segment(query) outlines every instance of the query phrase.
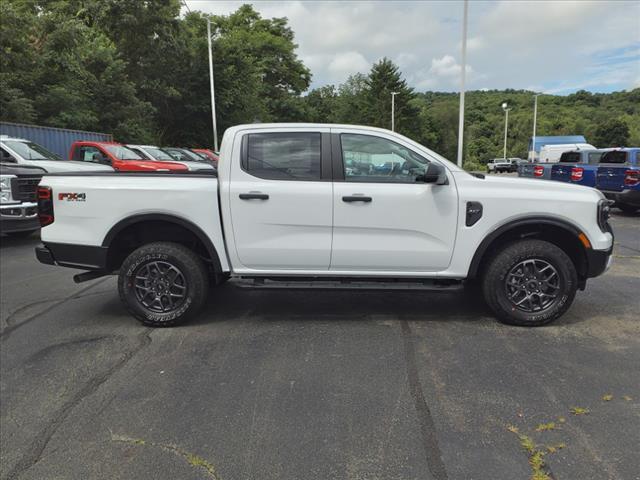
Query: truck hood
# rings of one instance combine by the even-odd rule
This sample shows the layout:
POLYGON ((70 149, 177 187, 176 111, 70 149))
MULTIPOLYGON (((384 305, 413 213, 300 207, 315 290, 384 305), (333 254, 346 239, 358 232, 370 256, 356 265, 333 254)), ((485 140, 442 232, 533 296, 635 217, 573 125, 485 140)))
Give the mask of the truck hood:
POLYGON ((185 171, 189 168, 182 164, 183 163, 164 161, 141 160, 126 160, 121 162, 119 171, 155 171, 170 170, 185 171))
POLYGON ((214 166, 210 164, 205 162, 189 161, 180 161, 179 163, 184 165, 191 171, 199 171, 197 170, 206 171, 210 171, 215 170, 214 166))
POLYGON ((484 179, 478 185, 480 188, 499 191, 508 191, 520 198, 528 198, 532 199, 541 198, 547 198, 559 195, 565 196, 568 195, 575 198, 581 197, 604 198, 603 194, 594 188, 568 183, 539 179, 534 179, 519 177, 501 177, 486 175, 484 179))
POLYGON ((39 167, 50 173, 86 172, 102 172, 107 171, 111 172, 115 170, 109 166, 79 161, 63 160, 32 160, 26 165, 39 167))

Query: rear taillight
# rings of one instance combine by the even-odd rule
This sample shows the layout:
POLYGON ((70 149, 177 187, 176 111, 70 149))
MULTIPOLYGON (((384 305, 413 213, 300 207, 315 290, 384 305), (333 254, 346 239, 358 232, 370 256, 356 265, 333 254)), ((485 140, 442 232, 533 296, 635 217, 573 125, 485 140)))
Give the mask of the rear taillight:
POLYGON ((633 186, 637 185, 640 181, 640 171, 636 170, 627 170, 625 173, 624 181, 624 185, 627 186, 633 186))
POLYGON ((40 223, 42 227, 52 224, 54 221, 53 200, 52 193, 52 188, 45 186, 39 186, 37 191, 38 195, 38 215, 40 223))
POLYGON ((580 181, 583 177, 584 169, 580 167, 573 167, 571 171, 571 181, 575 182, 580 181))
POLYGON ((535 166, 534 169, 534 176, 539 177, 543 176, 544 172, 544 168, 541 166, 535 166))

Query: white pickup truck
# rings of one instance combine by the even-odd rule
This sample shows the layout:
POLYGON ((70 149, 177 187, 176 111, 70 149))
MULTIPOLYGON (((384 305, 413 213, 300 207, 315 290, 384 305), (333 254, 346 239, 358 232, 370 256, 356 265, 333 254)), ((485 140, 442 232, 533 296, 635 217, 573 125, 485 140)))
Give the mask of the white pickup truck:
POLYGON ((307 288, 454 289, 477 279, 487 301, 499 320, 511 324, 533 326, 545 324, 561 316, 570 306, 578 288, 584 289, 588 278, 602 274, 610 264, 614 237, 608 224, 609 202, 595 189, 561 183, 468 174, 439 155, 405 137, 386 130, 356 126, 312 124, 256 124, 231 127, 224 134, 218 173, 117 173, 45 175, 38 190, 43 246, 36 248, 37 258, 44 263, 89 270, 76 276, 76 282, 117 272, 120 297, 133 315, 148 326, 172 326, 196 314, 204 304, 209 287, 232 278, 238 284, 260 288, 307 288))

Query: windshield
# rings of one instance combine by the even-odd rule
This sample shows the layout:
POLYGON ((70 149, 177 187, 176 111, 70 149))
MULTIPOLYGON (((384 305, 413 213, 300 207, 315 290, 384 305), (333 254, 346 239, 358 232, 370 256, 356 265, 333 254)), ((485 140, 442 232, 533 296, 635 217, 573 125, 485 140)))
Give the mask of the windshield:
POLYGON ((174 161, 174 158, 166 152, 159 148, 151 147, 145 147, 144 150, 154 159, 160 161, 174 161))
POLYGON ((168 148, 164 150, 169 153, 173 157, 178 160, 183 161, 194 161, 201 162, 204 160, 195 154, 184 149, 176 148, 168 148))
POLYGON ((130 149, 122 146, 114 145, 103 145, 104 148, 112 155, 116 158, 120 160, 143 160, 143 158, 139 155, 130 149))
POLYGON ((4 143, 21 157, 27 160, 62 160, 59 156, 47 150, 43 147, 37 144, 30 142, 12 141, 7 139, 4 143))

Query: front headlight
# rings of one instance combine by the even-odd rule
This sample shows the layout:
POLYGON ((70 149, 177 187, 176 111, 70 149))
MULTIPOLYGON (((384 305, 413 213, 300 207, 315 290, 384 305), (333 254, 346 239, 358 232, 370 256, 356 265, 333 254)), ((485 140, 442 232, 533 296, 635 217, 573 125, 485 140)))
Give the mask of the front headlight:
POLYGON ((17 177, 14 175, 0 175, 0 203, 4 204, 13 202, 11 187, 11 183, 12 179, 17 177))
POLYGON ((605 199, 601 199, 598 203, 597 218, 598 224, 602 231, 606 233, 611 231, 611 227, 609 226, 608 221, 610 214, 611 207, 614 202, 610 200, 605 199))

